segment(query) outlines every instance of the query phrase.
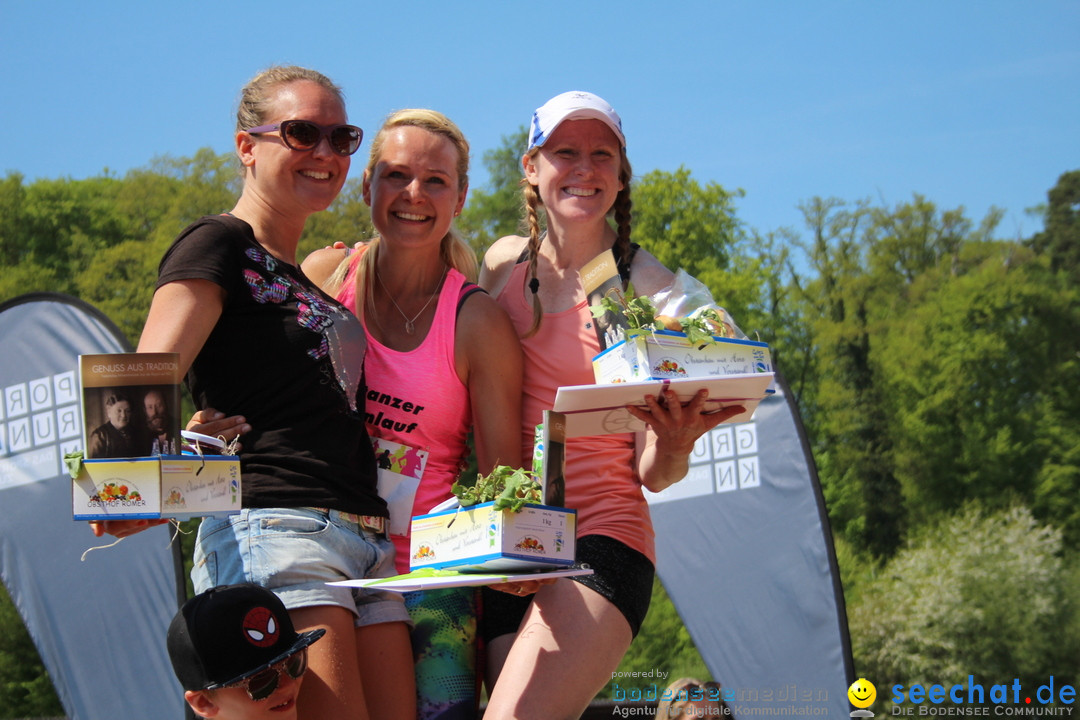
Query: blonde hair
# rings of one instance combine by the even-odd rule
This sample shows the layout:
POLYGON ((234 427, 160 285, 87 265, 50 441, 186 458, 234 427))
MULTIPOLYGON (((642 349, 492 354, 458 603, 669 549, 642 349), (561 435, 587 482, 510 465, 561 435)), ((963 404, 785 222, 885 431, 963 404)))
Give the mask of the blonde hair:
POLYGON ((705 683, 695 678, 685 677, 672 682, 665 691, 656 708, 655 717, 659 720, 668 720, 672 718, 698 717, 703 715, 693 705, 698 702, 708 702, 722 716, 734 717, 723 699, 720 684, 712 682, 705 683))
MULTIPOLYGON (((464 191, 468 185, 469 156, 470 148, 468 142, 457 125, 444 115, 436 111, 428 109, 403 109, 390 114, 372 140, 366 174, 371 179, 389 132, 400 127, 417 127, 450 140, 458 154, 456 169, 458 176, 458 191, 464 191)), ((478 274, 478 265, 475 253, 451 225, 440 246, 440 256, 445 264, 456 269, 471 282, 475 282, 478 274)), ((361 298, 364 304, 374 305, 375 268, 382 239, 377 235, 367 246, 357 265, 356 281, 357 315, 361 314, 361 298)), ((348 257, 335 275, 347 270, 348 257)))
POLYGON ((345 99, 341 88, 323 74, 317 71, 299 66, 272 66, 259 73, 242 88, 237 111, 236 131, 239 132, 263 125, 278 88, 283 85, 298 81, 309 81, 318 84, 336 97, 344 108, 345 99))
MULTIPOLYGON (((527 252, 530 280, 529 286, 532 293, 533 321, 531 327, 522 337, 530 337, 538 331, 543 315, 543 309, 538 293, 537 264, 542 237, 540 218, 540 210, 543 206, 537 187, 531 184, 526 177, 520 181, 523 193, 528 234, 527 252)), ((629 258, 632 214, 631 187, 632 169, 624 146, 620 151, 620 164, 619 179, 624 188, 618 193, 610 211, 616 223, 616 241, 613 247, 617 258, 629 258)), ((533 158, 540 151, 540 147, 535 147, 526 153, 526 157, 533 158)))

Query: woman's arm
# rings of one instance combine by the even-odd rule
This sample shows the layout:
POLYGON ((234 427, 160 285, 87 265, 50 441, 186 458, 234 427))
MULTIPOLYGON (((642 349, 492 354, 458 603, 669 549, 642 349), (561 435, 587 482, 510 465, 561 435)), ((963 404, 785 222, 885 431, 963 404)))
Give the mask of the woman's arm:
POLYGON ((658 492, 684 478, 689 469, 689 457, 698 439, 713 428, 744 411, 742 406, 726 407, 717 412, 702 414, 707 398, 707 392, 701 389, 685 407, 681 405, 676 394, 667 390, 663 394, 663 406, 659 399, 650 395, 646 396, 647 410, 631 406, 627 407, 631 414, 648 425, 648 429, 636 437, 638 457, 638 473, 643 485, 651 491, 658 492))
MULTIPOLYGON (((155 292, 147 319, 137 348, 137 352, 179 352, 181 374, 186 374, 221 315, 224 306, 225 290, 208 280, 184 280, 165 284, 155 292)), ((120 538, 137 533, 149 527, 166 523, 168 520, 115 520, 117 521, 90 522, 92 532, 99 537, 107 533, 120 538)))
POLYGON ((493 243, 485 253, 481 265, 478 284, 486 290, 492 298, 497 297, 510 277, 511 272, 527 243, 527 238, 516 236, 506 236, 493 243))
POLYGON ((224 307, 225 292, 222 287, 210 281, 197 279, 171 282, 162 286, 155 292, 147 319, 137 348, 137 352, 179 352, 181 374, 186 374, 220 317, 224 307))
POLYGON ((514 329, 504 310, 488 295, 476 292, 465 301, 459 316, 455 340, 455 359, 459 376, 468 388, 474 424, 474 436, 479 472, 487 474, 498 464, 517 468, 522 466, 521 447, 521 399, 523 363, 521 347, 514 329))
MULTIPOLYGON (((504 310, 488 294, 476 293, 466 300, 459 317, 455 348, 459 376, 468 386, 474 425, 474 438, 479 472, 489 474, 498 464, 515 468, 524 467, 529 458, 522 458, 521 401, 523 369, 523 355, 516 332, 504 310)), ((533 593, 554 580, 494 584, 490 588, 519 596, 533 593)))

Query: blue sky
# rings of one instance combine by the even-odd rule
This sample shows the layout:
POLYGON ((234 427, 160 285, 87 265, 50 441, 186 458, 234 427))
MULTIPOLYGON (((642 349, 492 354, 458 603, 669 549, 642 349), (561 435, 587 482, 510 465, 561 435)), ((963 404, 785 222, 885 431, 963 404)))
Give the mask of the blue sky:
POLYGON ((1068 0, 741 2, 521 2, 517 0, 377 2, 148 2, 0 0, 0 121, 8 141, 0 152, 0 173, 17 170, 28 179, 123 174, 160 155, 189 156, 201 147, 230 151, 237 91, 257 70, 274 63, 300 63, 323 71, 345 87, 350 119, 371 134, 391 109, 422 105, 443 111, 460 125, 473 144, 474 187, 485 183, 480 157, 529 120, 532 110, 557 92, 585 88, 606 97, 622 116, 636 173, 688 167, 697 181, 746 190, 736 209, 746 225, 760 231, 802 226, 797 204, 815 196, 899 204, 919 192, 942 208, 964 207, 976 221, 993 205, 1008 211, 998 235, 1024 238, 1042 227, 1026 210, 1041 203, 1061 173, 1080 168, 1080 2, 1068 0))

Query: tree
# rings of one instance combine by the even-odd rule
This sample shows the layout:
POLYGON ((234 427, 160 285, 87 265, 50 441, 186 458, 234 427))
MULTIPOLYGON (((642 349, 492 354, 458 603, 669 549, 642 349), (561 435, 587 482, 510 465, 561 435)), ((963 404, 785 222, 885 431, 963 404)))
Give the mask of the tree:
POLYGON ((902 479, 907 503, 924 515, 953 511, 972 498, 997 507, 1014 499, 1030 504, 1036 475, 1043 459, 1037 439, 1042 434, 1047 400, 1044 383, 1056 373, 1049 351, 1053 339, 1043 319, 1056 314, 1057 293, 1039 279, 1042 273, 1022 256, 1031 254, 1011 243, 980 243, 964 247, 955 273, 948 265, 926 274, 911 296, 911 307, 881 340, 881 365, 894 407, 897 473, 902 479))
POLYGON ((1011 683, 1016 677, 1076 677, 1080 669, 1075 629, 1066 593, 1072 583, 1070 571, 1060 558, 1061 534, 1055 528, 1039 525, 1028 510, 1020 506, 987 514, 975 505, 926 529, 901 550, 861 592, 857 603, 849 604, 854 657, 858 674, 872 679, 879 688, 974 675, 983 686, 1011 683))
POLYGON ((730 192, 717 183, 711 182, 703 186, 692 178, 689 169, 681 167, 673 173, 656 170, 648 173, 632 185, 633 239, 655 255, 660 262, 672 270, 682 269, 712 289, 718 285, 723 271, 729 266, 732 247, 740 237, 741 227, 735 215, 734 199, 742 195, 742 191, 730 192))
POLYGON ((1036 477, 1036 495, 1033 507, 1041 516, 1060 525, 1071 548, 1080 547, 1080 509, 1070 500, 1080 494, 1080 396, 1074 390, 1080 386, 1080 268, 1080 171, 1072 171, 1062 175, 1048 194, 1045 229, 1028 243, 1040 256, 1048 260, 1049 272, 1038 280, 1053 291, 1050 308, 1044 307, 1039 321, 1047 328, 1048 365, 1056 371, 1041 383, 1046 397, 1039 423, 1042 430, 1037 441, 1042 462, 1036 477))
POLYGON ((489 174, 489 181, 486 188, 475 188, 470 190, 468 203, 459 220, 459 228, 481 258, 494 241, 504 236, 520 233, 523 204, 520 183, 523 178, 521 160, 527 140, 527 129, 523 126, 513 134, 503 136, 501 146, 483 153, 483 163, 489 174))
POLYGON ((1038 253, 1048 255, 1051 260, 1051 268, 1053 272, 1063 271, 1069 274, 1075 282, 1080 276, 1080 170, 1074 170, 1060 176, 1055 187, 1048 192, 1048 203, 1045 219, 1045 230, 1037 234, 1031 239, 1030 244, 1038 253))
POLYGON ((893 471, 892 444, 885 407, 871 350, 880 320, 874 282, 865 272, 866 234, 874 218, 864 202, 851 209, 838 200, 816 198, 801 207, 813 237, 808 256, 819 277, 801 290, 810 310, 806 317, 816 341, 820 376, 815 399, 820 412, 816 424, 816 439, 823 488, 840 529, 878 556, 889 556, 900 542, 903 513, 899 484, 893 471))

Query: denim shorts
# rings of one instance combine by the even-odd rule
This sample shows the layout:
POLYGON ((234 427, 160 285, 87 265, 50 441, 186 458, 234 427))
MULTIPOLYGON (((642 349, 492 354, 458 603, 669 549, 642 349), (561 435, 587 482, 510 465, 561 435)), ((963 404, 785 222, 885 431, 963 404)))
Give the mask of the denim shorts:
POLYGON ((275 591, 288 609, 328 605, 344 607, 354 613, 356 626, 399 621, 411 623, 401 595, 394 592, 326 585, 328 581, 395 576, 393 545, 386 536, 368 529, 334 511, 325 511, 308 508, 250 508, 228 517, 207 517, 200 525, 194 550, 192 578, 196 594, 219 585, 251 582, 275 591))

